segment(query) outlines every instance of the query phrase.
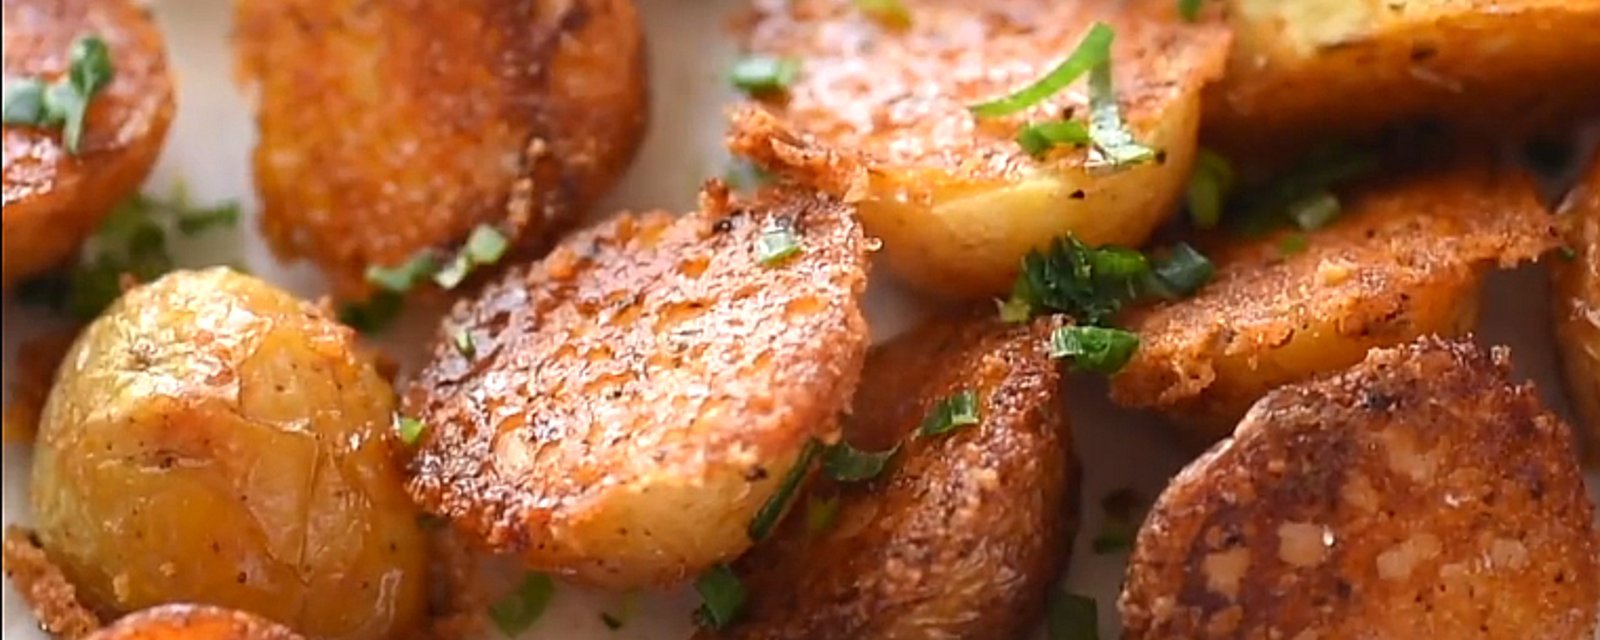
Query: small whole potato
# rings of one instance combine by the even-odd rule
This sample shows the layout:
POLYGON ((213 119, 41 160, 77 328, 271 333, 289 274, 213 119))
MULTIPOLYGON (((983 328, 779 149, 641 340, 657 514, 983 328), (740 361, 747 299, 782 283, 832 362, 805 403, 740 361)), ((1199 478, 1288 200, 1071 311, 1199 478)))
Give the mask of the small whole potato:
POLYGON ((249 611, 319 638, 374 640, 416 628, 424 614, 424 540, 391 455, 395 395, 368 355, 358 350, 353 332, 327 317, 322 310, 252 277, 219 268, 196 272, 177 272, 130 291, 84 331, 64 360, 41 417, 31 487, 37 538, 51 560, 60 565, 84 602, 106 618, 169 602, 204 603, 249 611))
POLYGON ((1591 465, 1600 466, 1600 156, 1596 156, 1582 184, 1572 193, 1564 207, 1563 223, 1566 245, 1573 253, 1570 258, 1550 260, 1554 286, 1553 305, 1558 352, 1564 359, 1568 396, 1574 405, 1580 427, 1585 435, 1587 459, 1591 465))
POLYGON ((87 640, 305 640, 301 636, 278 624, 241 611, 199 605, 171 604, 136 612, 91 635, 87 640))

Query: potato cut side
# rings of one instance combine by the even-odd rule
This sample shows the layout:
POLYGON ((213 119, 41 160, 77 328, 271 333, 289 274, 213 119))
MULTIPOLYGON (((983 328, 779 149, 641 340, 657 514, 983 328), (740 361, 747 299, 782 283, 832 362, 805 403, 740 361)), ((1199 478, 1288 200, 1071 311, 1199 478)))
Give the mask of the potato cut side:
POLYGON ((1426 334, 1461 335, 1475 326, 1481 281, 1488 270, 1537 258, 1556 243, 1552 220, 1539 203, 1529 180, 1518 172, 1480 163, 1428 171, 1365 185, 1344 196, 1342 215, 1329 226, 1307 233, 1285 230, 1256 237, 1235 234, 1219 238, 1206 249, 1218 269, 1213 280, 1191 298, 1162 303, 1128 313, 1122 323, 1141 334, 1142 345, 1128 365, 1112 379, 1112 399, 1123 406, 1158 409, 1172 417, 1194 437, 1208 441, 1224 436, 1253 402, 1275 387, 1335 371, 1360 362, 1370 348, 1404 343, 1426 334))
POLYGON ((910 25, 900 29, 867 15, 849 0, 762 1, 745 34, 746 48, 757 54, 791 57, 801 61, 799 76, 786 92, 737 108, 729 146, 767 169, 858 202, 868 232, 883 239, 888 262, 899 275, 927 290, 954 296, 995 295, 1008 289, 1022 256, 1070 231, 1089 244, 1140 245, 1172 211, 1187 181, 1195 149, 1201 88, 1220 74, 1229 36, 1219 26, 1177 24, 1170 2, 1007 0, 906 0, 910 25), (1158 160, 1120 170, 1090 167, 1090 149, 1059 147, 1039 159, 1029 155, 1014 139, 1025 123, 1088 117, 1087 90, 1083 80, 1020 115, 979 120, 968 106, 1009 94, 1032 82, 1067 57, 1097 20, 1114 27, 1113 82, 1122 112, 1138 141, 1159 149, 1158 160))
POLYGON ((936 319, 871 352, 844 438, 861 451, 885 451, 899 444, 899 452, 877 478, 858 483, 821 482, 775 537, 740 560, 735 567, 749 599, 741 620, 719 634, 704 633, 702 637, 770 640, 824 638, 1020 638, 1038 622, 1048 590, 1065 566, 1077 524, 1078 474, 1057 366, 1048 355, 1049 320, 1030 326, 1004 325, 988 311, 963 318, 936 319), (918 428, 939 403, 968 390, 976 395, 978 422, 941 435, 918 436, 918 428), (829 522, 817 523, 816 509, 837 509, 829 522))
POLYGON ((1584 180, 1569 197, 1559 221, 1563 228, 1566 247, 1573 251, 1569 259, 1550 260, 1554 284, 1553 301, 1558 352, 1564 359, 1568 396, 1575 408, 1581 430, 1585 433, 1587 460, 1591 466, 1600 466, 1600 155, 1596 156, 1584 180))
POLYGON ((280 625, 241 611, 194 605, 175 604, 161 606, 132 614, 90 636, 88 640, 303 640, 303 637, 280 625))
POLYGON ((339 295, 358 298, 368 290, 362 276, 367 267, 397 265, 423 250, 454 251, 478 225, 496 225, 529 251, 542 250, 620 176, 641 141, 647 117, 642 31, 632 0, 598 0, 509 2, 481 0, 366 2, 362 0, 239 0, 234 18, 239 75, 256 90, 259 139, 253 158, 263 231, 279 258, 308 258, 330 276, 339 295))
POLYGON ((496 551, 519 555, 529 567, 615 588, 676 583, 745 550, 751 543, 745 530, 812 438, 835 438, 837 418, 855 387, 868 340, 859 302, 865 286, 868 248, 849 207, 827 198, 796 191, 769 192, 754 200, 730 200, 725 187, 713 183, 699 211, 674 220, 665 213, 626 215, 572 236, 542 261, 515 269, 456 307, 443 322, 431 360, 405 395, 408 412, 428 424, 426 439, 410 464, 412 496, 496 551), (781 237, 794 241, 794 252, 775 251, 781 237))
POLYGON ((1334 377, 1275 390, 1254 407, 1235 433, 1180 473, 1157 501, 1138 536, 1120 603, 1127 639, 1198 637, 1441 638, 1591 638, 1600 612, 1600 541, 1567 426, 1541 406, 1531 385, 1512 385, 1506 352, 1486 353, 1468 342, 1429 338, 1401 347, 1375 350, 1363 363, 1334 377))
POLYGON ((32 77, 49 84, 68 75, 73 44, 80 37, 97 36, 106 44, 113 67, 112 80, 91 98, 77 153, 69 152, 58 128, 6 124, 0 127, 3 138, 3 211, 0 215, 0 286, 8 289, 21 279, 38 274, 66 260, 118 202, 138 189, 158 156, 175 109, 173 83, 168 71, 164 40, 141 3, 130 0, 7 0, 3 7, 4 69, 7 87, 32 77))
POLYGON ((1600 15, 1600 0, 1226 0, 1224 14, 1236 37, 1225 80, 1207 90, 1204 112, 1205 141, 1239 153, 1309 146, 1321 140, 1373 133, 1388 124, 1442 123, 1476 132, 1504 136, 1600 113, 1600 15))

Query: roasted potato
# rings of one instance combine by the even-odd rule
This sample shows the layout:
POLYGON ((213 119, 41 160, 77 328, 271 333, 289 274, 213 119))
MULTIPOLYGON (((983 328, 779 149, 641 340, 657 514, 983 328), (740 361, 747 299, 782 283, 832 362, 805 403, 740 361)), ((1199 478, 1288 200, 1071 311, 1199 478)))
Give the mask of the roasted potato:
POLYGON ((0 287, 8 289, 22 278, 45 271, 68 258, 115 204, 139 187, 155 162, 174 112, 174 89, 168 72, 164 41, 141 3, 130 0, 6 0, 3 8, 4 72, 7 96, 26 78, 54 82, 68 74, 73 44, 81 36, 96 35, 106 43, 113 70, 111 81, 91 97, 77 153, 69 152, 57 128, 7 124, 0 127, 3 140, 3 212, 0 216, 0 287))
POLYGON ((925 290, 956 296, 994 295, 1008 290, 1023 255, 1070 231, 1087 243, 1140 245, 1173 209, 1188 180, 1196 143, 1201 87, 1220 74, 1229 39, 1217 26, 1174 24, 1171 2, 1008 0, 908 0, 910 25, 900 29, 871 18, 849 0, 765 0, 744 37, 751 52, 801 59, 801 71, 788 90, 736 110, 730 148, 769 170, 858 202, 866 231, 883 239, 888 264, 900 275, 925 290), (1015 141, 1022 125, 1086 112, 1086 91, 1066 90, 1013 117, 978 119, 968 106, 1005 95, 1041 77, 1072 51, 1097 19, 1114 26, 1114 86, 1128 124, 1138 140, 1161 151, 1154 161, 1116 171, 1094 166, 1089 149, 1060 147, 1037 159, 1015 141))
POLYGON ((137 612, 90 636, 89 640, 305 640, 301 636, 278 624, 244 612, 207 606, 172 604, 137 612))
POLYGON ((260 139, 254 154, 255 181, 262 205, 261 225, 272 248, 282 258, 309 258, 331 277, 337 294, 359 298, 368 288, 362 276, 369 266, 400 264, 423 250, 454 251, 478 225, 496 225, 529 250, 540 250, 617 180, 641 142, 647 115, 642 30, 632 0, 500 1, 239 0, 236 4, 235 37, 240 75, 256 89, 260 139))
POLYGON ((1591 638, 1600 615, 1600 541, 1567 426, 1542 407, 1531 385, 1512 385, 1505 351, 1488 354, 1466 342, 1428 338, 1405 346, 1375 350, 1359 365, 1334 377, 1275 390, 1254 407, 1235 433, 1180 473, 1157 501, 1137 537, 1120 604, 1126 638, 1591 638))
POLYGON ((1049 321, 1023 327, 1001 324, 990 311, 981 317, 936 320, 872 351, 844 438, 861 451, 901 449, 877 478, 856 484, 827 483, 811 493, 809 500, 837 501, 833 524, 817 531, 805 512, 789 517, 778 534, 736 563, 748 600, 743 618, 721 633, 703 632, 702 638, 794 639, 937 638, 1018 638, 1038 622, 1049 587, 1065 565, 1077 523, 1077 472, 1057 367, 1048 354, 1049 321), (943 435, 920 436, 915 433, 932 410, 962 390, 976 392, 979 423, 943 435))
POLYGON ((427 424, 423 442, 409 466, 411 493, 423 506, 496 551, 520 556, 528 567, 616 588, 678 582, 749 548, 748 525, 813 438, 831 439, 857 380, 867 345, 866 326, 858 305, 865 286, 868 247, 849 207, 828 198, 800 191, 775 191, 748 201, 731 201, 725 187, 713 182, 698 212, 675 219, 666 213, 626 215, 572 236, 542 261, 512 270, 470 299, 460 301, 444 321, 430 361, 405 393, 406 412, 427 424), (776 250, 786 238, 797 243, 794 253, 776 250))
POLYGON ((31 491, 39 542, 76 586, 81 600, 106 617, 169 602, 199 602, 250 611, 317 638, 381 639, 415 628, 424 613, 424 542, 401 483, 393 450, 394 394, 368 355, 358 350, 353 332, 330 319, 321 309, 251 277, 220 268, 197 272, 177 272, 128 292, 81 335, 63 363, 44 410, 35 453, 31 491))
POLYGON ((1141 335, 1142 345, 1129 364, 1112 379, 1112 399, 1125 406, 1160 409, 1198 439, 1208 441, 1225 436, 1250 405, 1274 387, 1336 371, 1359 362, 1371 347, 1398 345, 1428 334, 1459 335, 1475 326, 1481 280, 1488 269, 1532 259, 1555 245, 1554 230, 1529 181, 1520 173, 1477 162, 1368 183, 1344 195, 1342 216, 1327 227, 1303 235, 1287 230, 1255 237, 1227 233, 1207 249, 1217 269, 1214 279, 1193 297, 1136 310, 1122 320, 1141 335), (1303 238, 1303 247, 1286 248, 1303 238))
POLYGON ((1210 88, 1205 95, 1203 139, 1237 153, 1310 145, 1320 140, 1373 133, 1391 122, 1443 123, 1473 131, 1500 134, 1550 125, 1600 109, 1600 0, 1226 0, 1224 14, 1236 37, 1224 80, 1210 88))
POLYGON ((1564 359, 1568 395, 1574 405, 1580 427, 1587 435, 1586 451, 1590 465, 1600 466, 1600 155, 1596 156, 1582 184, 1568 198, 1561 221, 1567 246, 1573 253, 1570 260, 1551 260, 1554 289, 1552 298, 1558 351, 1564 359))

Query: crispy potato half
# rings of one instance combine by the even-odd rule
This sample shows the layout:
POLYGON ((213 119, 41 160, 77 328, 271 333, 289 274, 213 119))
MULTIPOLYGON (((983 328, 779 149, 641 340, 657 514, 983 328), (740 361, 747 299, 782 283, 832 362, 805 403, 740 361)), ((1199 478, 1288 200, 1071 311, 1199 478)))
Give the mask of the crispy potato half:
POLYGON ((858 378, 867 345, 867 330, 858 305, 865 286, 868 247, 848 205, 807 192, 774 190, 752 200, 731 200, 725 187, 714 182, 702 199, 701 210, 676 219, 665 213, 627 214, 572 236, 542 261, 513 270, 455 308, 443 322, 432 358, 405 394, 407 412, 428 425, 423 442, 410 464, 412 495, 423 505, 496 551, 519 555, 529 567, 612 588, 676 583, 749 548, 748 526, 812 438, 832 439, 858 378))
POLYGON ((181 604, 159 606, 131 614, 90 636, 88 640, 304 640, 302 636, 278 624, 245 612, 208 606, 181 604))
POLYGON ((1567 426, 1541 406, 1531 385, 1512 385, 1505 351, 1488 354, 1468 342, 1428 338, 1406 346, 1375 350, 1362 364, 1328 379, 1278 389, 1258 403, 1231 437, 1182 471, 1157 501, 1137 538, 1120 604, 1126 638, 1530 638, 1592 638, 1600 611, 1600 542, 1567 426))
POLYGON ((111 81, 91 97, 78 150, 72 154, 57 128, 7 124, 0 126, 3 143, 3 212, 0 216, 0 286, 8 289, 19 280, 51 268, 71 255, 115 204, 138 188, 156 160, 175 110, 174 93, 162 37, 141 3, 130 0, 7 0, 3 6, 4 72, 7 95, 16 84, 33 77, 49 84, 68 75, 73 44, 80 36, 97 35, 107 46, 113 69, 111 81))
POLYGON ((1550 260, 1554 286, 1552 297, 1558 352, 1563 357, 1569 398, 1574 405, 1580 427, 1587 435, 1586 452, 1589 465, 1600 466, 1600 155, 1596 156, 1584 180, 1570 196, 1563 209, 1566 215, 1560 216, 1566 244, 1573 253, 1570 260, 1550 260))
POLYGON ((762 1, 744 39, 751 52, 799 59, 799 77, 784 91, 736 109, 729 147, 767 169, 855 201, 868 232, 883 239, 888 264, 901 276, 928 291, 957 296, 995 295, 1008 290, 1023 255, 1070 231, 1089 244, 1140 245, 1173 210, 1189 176, 1196 143, 1201 87, 1220 75, 1230 38, 1219 26, 1176 23, 1170 2, 1007 0, 906 0, 910 23, 900 28, 871 17, 850 0, 762 1), (1115 28, 1113 85, 1125 119, 1138 141, 1160 150, 1158 160, 1117 170, 1095 167, 1090 149, 1059 146, 1041 157, 1030 156, 1015 139, 1023 125, 1087 113, 1087 91, 1068 89, 1015 116, 979 119, 968 107, 1009 94, 1045 75, 1077 46, 1096 20, 1115 28))
POLYGON ((859 483, 820 482, 808 497, 810 508, 787 519, 777 535, 740 560, 735 567, 749 597, 742 619, 720 632, 703 631, 701 637, 774 640, 824 638, 1019 638, 1039 620, 1049 588, 1065 566, 1077 525, 1078 469, 1068 429, 1059 372, 1046 347, 1053 322, 1022 326, 1000 324, 991 311, 980 315, 935 320, 871 351, 844 439, 864 452, 901 448, 878 477, 859 483), (978 423, 942 435, 918 436, 919 425, 945 400, 966 390, 977 394, 978 423), (819 527, 809 510, 832 502, 832 522, 819 527))
POLYGON ((262 202, 261 226, 274 251, 282 258, 308 258, 327 273, 341 296, 358 297, 368 290, 362 275, 368 266, 398 264, 427 249, 454 250, 478 224, 496 225, 529 250, 541 250, 618 179, 642 139, 647 115, 642 29, 632 0, 541 0, 526 2, 483 0, 365 2, 361 0, 237 0, 235 36, 240 77, 256 88, 259 141, 254 154, 255 183, 262 202))
POLYGON ((1207 91, 1204 112, 1205 140, 1231 150, 1269 149, 1374 132, 1390 122, 1445 122, 1498 135, 1547 125, 1600 111, 1600 2, 1595 0, 1227 0, 1224 14, 1236 37, 1226 77, 1207 91))
POLYGON ((1230 235, 1217 238, 1207 252, 1217 267, 1214 279, 1193 297, 1135 310, 1124 318, 1125 326, 1140 333, 1142 344, 1130 363, 1112 379, 1112 399, 1123 406, 1157 409, 1169 415, 1191 435, 1206 442, 1224 436, 1255 401, 1277 386, 1336 371, 1360 362, 1370 348, 1402 344, 1425 334, 1459 335, 1475 326, 1481 284, 1486 271, 1536 258, 1555 244, 1553 221, 1541 205, 1529 180, 1520 172, 1484 164, 1464 164, 1366 184, 1344 195, 1342 216, 1323 229, 1303 234, 1286 230, 1257 237, 1230 235))
POLYGON ((85 330, 64 361, 43 413, 30 487, 38 541, 76 587, 79 598, 105 618, 169 602, 197 602, 250 611, 316 637, 355 640, 386 638, 418 628, 424 611, 424 545, 393 452, 394 394, 354 335, 318 308, 251 277, 220 268, 176 273, 130 291, 85 330))

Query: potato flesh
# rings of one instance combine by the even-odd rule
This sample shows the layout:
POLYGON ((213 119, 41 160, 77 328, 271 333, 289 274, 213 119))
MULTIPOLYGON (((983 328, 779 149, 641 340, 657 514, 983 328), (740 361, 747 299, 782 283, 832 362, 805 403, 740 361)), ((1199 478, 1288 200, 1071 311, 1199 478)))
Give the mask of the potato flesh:
POLYGON ((204 606, 175 604, 161 606, 131 614, 89 637, 88 640, 304 640, 301 636, 277 624, 240 611, 204 606))
POLYGON ((1585 434, 1587 463, 1600 468, 1600 156, 1596 156, 1584 181, 1571 195, 1564 209, 1565 244, 1575 253, 1570 260, 1560 259, 1551 261, 1554 290, 1553 300, 1558 352, 1564 360, 1568 396, 1575 408, 1581 433, 1585 434))
POLYGON ((86 330, 65 360, 43 414, 31 490, 41 544, 78 587, 86 602, 103 613, 121 613, 173 601, 203 602, 251 611, 321 638, 370 639, 413 628, 423 614, 423 541, 390 456, 394 395, 368 358, 355 352, 354 335, 310 306, 253 278, 217 269, 173 274, 129 293, 86 330))

